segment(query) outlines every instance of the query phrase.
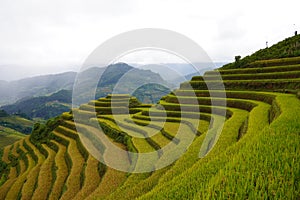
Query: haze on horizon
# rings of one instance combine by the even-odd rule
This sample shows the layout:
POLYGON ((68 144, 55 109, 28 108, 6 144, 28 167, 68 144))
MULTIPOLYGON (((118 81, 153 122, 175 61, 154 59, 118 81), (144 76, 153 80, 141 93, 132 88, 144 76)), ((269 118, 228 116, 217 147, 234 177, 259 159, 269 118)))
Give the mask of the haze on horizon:
MULTIPOLYGON (((269 46, 293 35, 295 30, 299 31, 298 12, 297 0, 277 1, 268 1, 250 0, 241 2, 233 0, 225 1, 202 1, 192 0, 188 1, 180 0, 176 1, 168 0, 159 1, 117 0, 113 1, 95 0, 84 1, 80 0, 67 1, 51 0, 40 1, 36 0, 23 1, 19 0, 14 1, 2 0, 0 4, 0 80, 14 80, 35 75, 59 73, 67 71, 78 71, 81 65, 90 53, 104 41, 120 33, 140 28, 160 28, 172 30, 183 34, 198 43, 208 54, 214 62, 232 62, 235 55, 245 56, 266 47, 266 40, 269 46)), ((137 59, 133 62, 137 63, 146 61, 137 59)))

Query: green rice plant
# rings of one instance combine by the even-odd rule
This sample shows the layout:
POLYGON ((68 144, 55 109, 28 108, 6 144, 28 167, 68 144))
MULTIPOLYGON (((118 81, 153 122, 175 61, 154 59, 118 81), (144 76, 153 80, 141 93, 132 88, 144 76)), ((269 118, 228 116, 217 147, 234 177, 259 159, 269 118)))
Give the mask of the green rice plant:
POLYGON ((75 109, 72 110, 72 111, 74 114, 75 115, 79 116, 79 119, 78 120, 86 119, 86 118, 88 119, 94 117, 95 117, 96 114, 93 110, 92 112, 90 111, 75 109))
MULTIPOLYGON (((248 171, 260 173, 262 171, 253 171, 252 169, 257 163, 252 160, 246 165, 241 165, 241 161, 245 162, 245 158, 249 155, 256 157, 265 151, 256 149, 258 152, 253 154, 253 144, 257 144, 257 140, 254 136, 261 132, 264 128, 268 126, 268 111, 271 105, 263 104, 255 108, 250 112, 248 130, 246 135, 237 143, 228 148, 228 151, 215 156, 208 162, 204 162, 208 157, 201 160, 193 167, 185 172, 183 174, 189 174, 189 182, 180 183, 178 187, 181 187, 180 193, 176 192, 176 196, 174 196, 177 186, 174 189, 174 184, 170 187, 160 185, 160 189, 169 188, 170 190, 165 193, 161 190, 160 190, 159 194, 166 194, 169 198, 173 197, 177 199, 186 198, 189 196, 193 197, 195 193, 194 191, 199 191, 198 195, 201 199, 206 198, 229 198, 244 197, 246 196, 236 194, 238 190, 240 194, 251 191, 252 195, 255 195, 257 189, 245 190, 246 186, 244 187, 236 183, 243 179, 243 174, 245 174, 244 167, 242 166, 250 166, 248 171), (203 173, 208 174, 216 166, 218 166, 217 171, 226 165, 220 163, 225 163, 228 162, 232 162, 236 163, 236 167, 240 167, 228 172, 227 178, 223 176, 224 171, 220 171, 220 174, 212 176, 206 176, 207 180, 211 179, 210 183, 214 183, 214 176, 218 179, 220 185, 217 189, 213 186, 208 186, 209 183, 203 179, 203 173), (240 152, 242 148, 244 148, 245 144, 249 143, 249 139, 254 141, 248 146, 252 149, 246 154, 241 155, 240 159, 243 159, 239 161, 231 157, 238 154, 235 152, 240 152), (228 181, 232 177, 237 178, 229 184, 228 181), (235 172, 240 168, 240 174, 235 172), (194 184, 193 180, 197 181, 198 184, 194 184), (204 169, 202 174, 200 168, 204 169), (183 192, 188 190, 188 193, 183 192), (224 187, 224 180, 226 185, 224 187), (200 170, 196 173, 195 171, 200 170)), ((269 149, 268 154, 270 150, 273 151, 270 147, 272 142, 263 142, 259 145, 263 145, 269 149)), ((183 175, 173 179, 168 185, 174 183, 183 177, 183 175)), ((270 135, 266 135, 263 130, 262 134, 266 139, 271 137, 270 135)), ((250 196, 253 198, 259 198, 261 194, 257 193, 256 196, 250 196)), ((293 119, 292 124, 297 127, 296 119, 293 119)), ((278 121, 282 115, 280 115, 272 124, 278 121)), ((265 171, 269 171, 270 167, 264 167, 265 171)), ((292 110, 298 107, 297 106, 293 106, 292 110)), ((157 198, 162 197, 162 195, 154 197, 157 198)), ((253 184, 251 184, 246 187, 253 186, 253 184)), ((288 128, 281 123, 283 127, 288 128)), ((292 108, 288 106, 290 110, 292 108)), ((281 144, 287 144, 279 142, 281 144)), ((247 181, 244 182, 246 185, 247 181)), ((154 191, 150 193, 153 194, 154 191)), ((249 192, 247 196, 249 197, 249 192)))
POLYGON ((64 120, 62 124, 63 126, 76 132, 77 131, 76 126, 74 121, 66 120, 64 120))
POLYGON ((194 142, 188 147, 187 152, 183 154, 165 174, 160 178, 159 183, 160 184, 162 184, 171 180, 176 176, 177 176, 182 173, 199 160, 198 156, 201 144, 202 144, 206 134, 204 134, 200 136, 196 138, 195 138, 194 142))
POLYGON ((219 80, 220 78, 223 80, 250 80, 269 79, 295 79, 300 77, 300 71, 286 71, 282 72, 278 72, 262 73, 254 73, 238 74, 234 74, 220 75, 204 75, 204 77, 200 76, 196 76, 192 78, 192 81, 210 81, 219 80))
POLYGON ((213 81, 195 81, 185 82, 180 85, 181 90, 182 89, 187 89, 191 87, 196 90, 207 90, 207 84, 211 85, 210 86, 210 90, 221 90, 224 85, 226 90, 230 89, 233 90, 253 90, 270 91, 282 89, 299 89, 300 87, 300 81, 299 77, 294 79, 276 79, 254 80, 235 80, 213 81))
POLYGON ((86 104, 81 104, 79 108, 80 111, 82 111, 95 112, 95 106, 86 104))
POLYGON ((130 99, 128 98, 122 98, 124 99, 120 98, 116 98, 112 99, 111 98, 107 98, 103 97, 105 98, 100 98, 97 100, 92 100, 90 101, 92 106, 94 102, 95 104, 93 105, 96 105, 97 102, 122 102, 127 101, 130 99))
POLYGON ((7 179, 8 174, 9 170, 9 166, 7 161, 6 163, 6 160, 10 161, 8 160, 9 148, 11 147, 7 148, 3 151, 4 150, 0 150, 0 159, 1 157, 0 162, 0 187, 4 184, 7 179))
MULTIPOLYGON (((94 118, 90 120, 95 122, 92 123, 99 123, 100 126, 102 130, 101 131, 112 139, 116 142, 121 143, 126 145, 129 138, 122 130, 120 130, 118 126, 116 126, 114 122, 110 120, 107 120, 103 118, 99 119, 94 118)), ((98 150, 102 153, 103 153, 105 148, 106 147, 100 147, 102 148, 98 150)), ((82 126, 86 127, 85 130, 90 128, 87 127, 89 126, 84 125, 82 126)), ((101 145, 101 141, 98 141, 98 147, 100 143, 101 145)), ((86 133, 89 131, 87 130, 88 131, 84 133, 86 133)), ((98 128, 97 126, 96 128, 98 128)), ((95 145, 97 145, 96 143, 95 145)))
POLYGON ((131 193, 133 192, 132 189, 136 184, 140 184, 142 180, 144 180, 151 176, 151 173, 136 173, 138 174, 131 173, 133 174, 129 174, 128 178, 126 178, 126 179, 122 185, 115 190, 117 191, 115 191, 105 198, 106 199, 112 199, 110 200, 119 199, 124 199, 127 197, 127 193, 131 193))
MULTIPOLYGON (((17 158, 18 155, 17 150, 18 146, 19 146, 18 142, 17 142, 13 144, 9 150, 8 154, 9 166, 9 173, 5 182, 1 185, 0 190, 0 199, 5 199, 7 194, 9 191, 11 187, 17 180, 17 178, 20 173, 20 163, 17 158)), ((22 160, 22 167, 24 163, 22 160)))
POLYGON ((89 105, 97 107, 120 107, 124 106, 128 107, 129 103, 129 102, 125 100, 126 101, 115 101, 117 102, 113 101, 114 102, 108 101, 91 101, 87 104, 89 105))
MULTIPOLYGON (((137 174, 133 174, 129 176, 124 184, 115 192, 110 195, 107 199, 133 199, 144 194, 150 190, 156 185, 158 184, 158 180, 166 173, 167 173, 170 168, 171 167, 166 167, 166 168, 159 170, 155 171, 151 174, 147 173, 137 174)), ((178 128, 179 124, 177 123, 171 123, 167 122, 164 124, 164 128, 173 133, 178 131, 178 128)), ((208 128, 208 124, 209 123, 205 122, 206 126, 206 130, 208 128)), ((200 127, 204 129, 205 129, 204 125, 200 127)), ((197 149, 197 154, 199 151, 199 146, 197 149)))
POLYGON ((251 111, 256 105, 257 107, 257 101, 255 100, 239 99, 224 98, 198 97, 195 98, 191 97, 190 98, 184 97, 186 98, 181 98, 181 104, 174 102, 171 97, 170 99, 169 97, 168 102, 160 101, 160 104, 167 110, 175 111, 179 111, 181 110, 184 112, 199 112, 210 113, 212 112, 212 107, 209 106, 214 105, 213 110, 214 114, 218 114, 223 116, 225 113, 229 113, 227 117, 230 117, 232 113, 231 114, 228 108, 228 107, 235 108, 243 109, 249 111, 251 111), (192 101, 198 101, 199 105, 190 104, 191 102, 192 101), (223 106, 227 106, 227 109, 223 107, 223 106), (195 107, 199 107, 196 110, 195 107))
POLYGON ((185 124, 180 124, 180 126, 178 126, 178 130, 176 136, 176 137, 180 142, 176 144, 175 143, 171 143, 163 149, 164 151, 159 160, 155 163, 155 167, 158 168, 159 166, 163 166, 170 162, 173 162, 174 157, 175 158, 179 158, 184 154, 187 149, 192 143, 196 136, 192 129, 190 129, 190 127, 185 124))
POLYGON ((43 163, 45 159, 43 154, 41 154, 39 150, 31 143, 29 137, 26 137, 24 141, 23 146, 26 148, 30 155, 35 161, 35 165, 29 173, 27 177, 27 181, 23 185, 21 194, 22 194, 21 198, 24 199, 32 199, 32 196, 37 186, 37 182, 41 166, 43 163))
POLYGON ((98 163, 99 163, 96 159, 91 156, 90 155, 87 161, 87 164, 84 171, 85 175, 84 184, 81 190, 80 191, 74 198, 80 200, 85 198, 95 190, 98 186, 101 180, 98 171, 98 163))
MULTIPOLYGON (((211 106, 211 101, 214 101, 214 103, 218 103, 216 99, 207 99, 207 104, 210 104, 208 105, 199 105, 189 104, 189 102, 183 103, 182 104, 165 102, 164 101, 160 101, 160 105, 162 105, 166 111, 182 111, 184 115, 184 112, 192 112, 199 113, 200 110, 200 117, 202 113, 207 113, 211 114, 213 113, 217 115, 222 115, 220 116, 226 115, 227 119, 231 117, 232 113, 229 109, 222 106, 211 106)), ((255 108, 256 104, 252 102, 248 101, 242 101, 236 100, 238 101, 234 101, 228 100, 230 101, 226 102, 228 107, 238 107, 238 108, 242 107, 248 110, 251 110, 254 106, 255 108)), ((221 98, 220 101, 222 105, 223 100, 221 98)), ((204 97, 198 97, 200 98, 206 98, 204 97)), ((203 99, 201 100, 198 101, 203 101, 203 99)))
POLYGON ((193 96, 202 97, 224 97, 224 94, 227 98, 236 99, 244 99, 260 101, 270 104, 275 100, 276 94, 268 92, 247 91, 232 91, 226 90, 225 92, 216 90, 212 91, 204 90, 176 90, 176 97, 173 96, 175 95, 169 95, 166 99, 167 102, 171 101, 176 102, 176 99, 174 100, 172 99, 176 98, 180 99, 180 100, 186 98, 196 98, 193 96))
POLYGON ((125 172, 118 171, 114 169, 108 167, 106 172, 99 185, 96 190, 92 193, 86 198, 87 200, 92 199, 98 198, 99 199, 103 199, 107 196, 114 192, 117 188, 121 186, 126 179, 126 177, 127 177, 125 172))
POLYGON ((31 139, 31 141, 43 156, 46 158, 49 156, 48 151, 44 148, 42 144, 38 143, 34 143, 31 139))
POLYGON ((118 120, 122 120, 129 123, 130 124, 132 124, 136 126, 139 125, 140 128, 147 132, 147 136, 148 136, 156 143, 161 147, 162 147, 169 143, 170 142, 170 138, 173 139, 173 137, 168 134, 170 133, 165 132, 163 133, 162 131, 163 127, 163 123, 159 123, 159 122, 149 124, 149 122, 148 121, 133 119, 131 119, 123 118, 127 116, 118 116, 118 120), (167 137, 164 136, 167 135, 167 137))
POLYGON ((266 60, 261 60, 255 61, 251 63, 246 66, 247 68, 260 67, 265 67, 280 66, 291 65, 295 64, 299 64, 300 62, 300 57, 294 57, 290 58, 282 58, 266 60))
POLYGON ((199 128, 198 130, 197 124, 202 121, 208 121, 213 123, 215 117, 208 114, 204 114, 206 113, 200 115, 200 121, 199 118, 199 114, 198 114, 187 112, 184 113, 185 118, 181 118, 181 112, 171 111, 167 111, 167 115, 172 115, 172 117, 168 116, 167 118, 161 117, 161 112, 164 112, 159 110, 158 110, 156 111, 151 113, 151 119, 148 115, 148 112, 143 113, 134 115, 133 118, 144 120, 146 121, 147 120, 153 122, 164 122, 179 123, 183 123, 189 126, 193 131, 195 134, 200 135, 204 132, 201 132, 199 128))
MULTIPOLYGON (((162 117, 163 121, 168 121, 172 119, 173 118, 180 118, 184 117, 182 116, 183 114, 185 118, 199 119, 200 117, 200 113, 194 112, 190 112, 172 111, 168 111, 170 110, 164 111, 156 109, 151 109, 151 111, 144 111, 143 110, 142 115, 147 117, 151 116, 152 117, 148 119, 151 120, 156 118, 154 117, 162 117), (167 117, 165 119, 165 115, 166 113, 167 117)), ((140 118, 138 119, 143 119, 141 118, 140 118)))
MULTIPOLYGON (((108 124, 111 128, 117 130, 121 131, 125 131, 126 133, 130 135, 130 134, 134 130, 142 131, 136 128, 132 128, 132 126, 126 125, 120 125, 122 123, 117 123, 121 126, 118 126, 113 122, 109 120, 103 119, 104 118, 98 120, 100 121, 100 122, 108 124), (121 127, 122 129, 122 130, 120 129, 121 127)), ((136 146, 135 141, 132 141, 136 149, 140 152, 146 152, 140 150, 144 149, 153 151, 153 147, 150 146, 145 140, 146 139, 140 138, 132 138, 132 140, 137 139, 137 144, 139 144, 140 139, 144 141, 140 141, 144 144, 142 145, 137 145, 142 148, 140 149, 136 146), (143 148, 142 147, 143 145, 147 145, 143 148)), ((143 133, 144 134, 146 134, 145 130, 143 133)), ((137 133, 132 133, 135 134, 137 133)))
MULTIPOLYGON (((68 177, 66 183, 67 190, 62 194, 61 199, 69 199, 74 197, 80 190, 80 176, 78 176, 81 172, 82 168, 84 164, 84 159, 77 146, 77 141, 72 138, 68 137, 65 135, 55 130, 53 133, 58 136, 68 141, 69 143, 67 150, 71 158, 72 162, 72 167, 68 177)), ((62 130, 64 129, 59 129, 62 130)))
MULTIPOLYGON (((17 150, 19 146, 19 141, 17 142, 15 142, 10 152, 9 156, 10 164, 12 167, 16 167, 17 173, 17 175, 20 175, 21 171, 21 168, 20 163, 18 159, 19 153, 18 155, 17 150)), ((22 164, 25 164, 23 162, 22 160, 22 164)), ((21 165, 23 166, 25 165, 21 165)))
POLYGON ((238 197, 242 198, 246 197, 250 199, 268 198, 281 199, 296 199, 300 196, 298 179, 300 166, 299 163, 294 161, 299 159, 299 151, 296 150, 299 145, 299 134, 297 134, 297 129, 299 132, 299 116, 297 112, 300 108, 299 100, 292 96, 279 95, 276 100, 282 112, 280 116, 268 127, 259 132, 247 135, 241 145, 235 149, 239 148, 237 153, 229 152, 233 157, 223 169, 215 176, 212 179, 208 190, 203 190, 197 194, 198 199, 205 197, 216 198, 234 198, 238 197))
MULTIPOLYGON (((118 117, 119 119, 115 119, 113 120, 118 122, 116 123, 115 123, 114 127, 118 127, 116 128, 120 129, 125 132, 130 136, 145 137, 147 137, 147 131, 144 130, 136 125, 136 126, 127 123, 123 121, 123 119, 124 118, 119 118, 120 116, 115 116, 113 117, 118 117)), ((101 121, 105 118, 103 118, 99 120, 101 121)))
POLYGON ((78 149, 83 157, 85 158, 83 159, 87 160, 88 156, 88 152, 87 151, 81 142, 79 136, 76 131, 75 131, 64 126, 64 123, 62 126, 58 126, 55 130, 63 134, 67 137, 69 137, 75 140, 77 144, 78 149))
POLYGON ((28 165, 26 169, 27 170, 23 172, 21 176, 19 176, 15 183, 12 185, 8 193, 7 194, 6 198, 9 199, 19 199, 17 198, 21 197, 21 190, 23 186, 23 185, 27 179, 27 177, 30 172, 34 167, 35 166, 35 162, 33 158, 28 154, 26 149, 24 148, 23 144, 24 140, 22 140, 20 144, 20 149, 24 152, 26 152, 25 156, 28 161, 28 165))
POLYGON ((104 107, 106 106, 102 107, 94 106, 86 104, 82 104, 80 107, 81 112, 82 111, 84 111, 93 112, 91 113, 97 112, 99 114, 113 114, 111 113, 118 114, 122 114, 127 112, 129 108, 120 106, 116 107, 104 107))
POLYGON ((1 159, 6 163, 9 163, 9 158, 8 160, 9 153, 11 146, 11 145, 7 146, 3 149, 3 155, 1 159))
POLYGON ((115 199, 120 199, 129 200, 134 199, 144 194, 150 190, 158 184, 158 181, 163 174, 170 168, 168 167, 155 171, 151 174, 150 173, 134 174, 129 176, 124 184, 119 188, 123 188, 120 190, 118 190, 110 195, 110 196, 106 197, 106 199, 114 200, 115 199), (128 182, 129 178, 132 177, 131 180, 133 180, 128 182))
MULTIPOLYGON (((140 105, 137 100, 127 95, 108 96, 82 106, 82 110, 74 109, 73 112, 83 114, 88 119, 75 125, 72 119, 72 113, 63 114, 64 122, 40 144, 31 142, 28 138, 5 149, 2 158, 9 166, 8 170, 0 180, 0 199, 30 199, 34 198, 65 199, 101 198, 110 199, 271 199, 296 199, 300 198, 299 183, 300 172, 299 151, 299 121, 300 101, 295 95, 275 93, 273 91, 296 93, 300 86, 300 64, 281 67, 275 66, 288 63, 298 63, 298 59, 292 60, 262 61, 249 64, 252 68, 233 70, 219 70, 223 77, 225 87, 231 89, 224 92, 218 89, 222 82, 214 81, 216 72, 207 72, 204 78, 209 78, 208 84, 215 87, 209 91, 202 77, 196 77, 187 83, 183 83, 180 89, 164 97, 155 108, 150 105, 140 105), (91 157, 83 145, 89 135, 95 133, 94 123, 99 123, 103 131, 115 145, 133 152, 147 153, 160 149, 168 145, 180 145, 184 136, 196 137, 180 158, 174 163, 166 168, 149 173, 139 174, 129 174, 108 168, 91 157), (227 116, 221 136, 215 136, 212 131, 217 130, 221 116, 225 111, 227 116), (129 108, 121 107, 131 100, 130 115, 122 115, 129 108), (110 115, 112 107, 120 110, 116 116, 110 115), (79 137, 76 128, 89 134, 79 137), (184 90, 191 83, 195 90, 184 90), (47 174, 44 184, 40 180, 43 174, 47 174), (204 157, 199 159, 199 150, 201 154, 208 154, 204 157), (149 137, 145 138, 133 137, 138 135, 149 137), (49 160, 51 156, 49 150, 53 153, 51 163, 49 160), (221 106, 226 101, 228 108, 221 106), (99 114, 94 113, 95 106, 99 114), (211 115, 213 109, 217 115, 211 115), (242 91, 251 89, 256 91, 242 91), (199 149, 203 145, 207 147, 199 149)), ((136 163, 136 170, 148 163, 155 163, 153 170, 163 163, 172 155, 181 152, 164 150, 151 159, 143 159, 142 157, 128 158, 129 162, 136 163)), ((107 154, 104 143, 100 150, 104 158, 107 154)))
POLYGON ((17 149, 17 152, 19 156, 18 155, 18 159, 20 162, 23 161, 23 164, 20 163, 20 172, 21 170, 20 174, 24 173, 27 170, 28 166, 28 159, 25 152, 22 147, 23 147, 23 140, 20 140, 19 143, 19 145, 17 149))
MULTIPOLYGON (((135 147, 139 153, 146 153, 155 151, 155 148, 151 145, 150 145, 148 141, 147 141, 143 138, 132 138, 132 142, 135 147)), ((138 155, 135 168, 136 170, 140 169, 144 169, 145 166, 150 166, 158 160, 159 156, 157 153, 157 156, 152 156, 151 159, 139 156, 138 155)))
POLYGON ((245 74, 264 73, 280 72, 291 71, 299 71, 300 69, 300 65, 298 64, 294 65, 277 66, 264 68, 258 67, 260 68, 243 68, 235 69, 221 70, 221 69, 214 71, 209 71, 205 72, 205 75, 214 75, 219 74, 223 75, 230 74, 245 74))
MULTIPOLYGON (((191 173, 191 169, 195 170, 194 166, 199 162, 202 161, 203 165, 203 170, 205 164, 210 163, 214 163, 210 159, 214 157, 213 155, 215 155, 227 149, 230 145, 235 143, 239 128, 247 117, 248 116, 248 112, 240 110, 235 112, 232 117, 225 122, 222 132, 218 141, 216 145, 213 149, 209 154, 209 155, 201 159, 193 165, 183 171, 180 175, 176 176, 170 181, 165 182, 158 185, 157 189, 155 188, 148 194, 141 197, 158 199, 161 198, 167 198, 184 199, 189 198, 191 190, 185 190, 179 189, 175 186, 177 191, 177 196, 171 194, 175 189, 174 187, 165 186, 173 183, 173 185, 175 180, 178 181, 177 177, 183 179, 176 184, 177 186, 179 182, 185 182, 189 180, 181 177, 191 177, 190 175, 186 175, 187 173, 191 173), (168 188, 169 189, 164 192, 161 191, 168 188), (156 190, 156 195, 153 195, 155 192, 156 190)), ((202 176, 209 177, 210 173, 208 172, 203 172, 202 176)), ((211 173, 215 173, 217 172, 212 171, 211 173)), ((210 168, 204 168, 207 170, 210 168)), ((199 184, 203 184, 200 181, 199 184)), ((193 163, 195 161, 195 157, 194 159, 193 163)), ((194 185, 197 186, 198 184, 194 185)), ((214 167, 217 168, 217 166, 214 167)), ((191 186, 191 184, 188 185, 191 186)))
POLYGON ((73 118, 73 116, 71 112, 63 112, 65 113, 61 113, 63 114, 61 115, 64 120, 72 120, 73 118))
POLYGON ((120 115, 116 116, 114 116, 115 120, 122 130, 132 137, 139 135, 147 138, 143 139, 148 142, 153 148, 157 150, 161 148, 161 144, 163 146, 170 141, 166 138, 156 129, 149 127, 147 127, 143 126, 143 127, 133 124, 126 123, 126 121, 124 121, 124 116, 120 115), (151 137, 147 137, 152 135, 154 134, 158 135, 153 138, 151 137))
POLYGON ((152 140, 156 143, 158 144, 160 149, 169 144, 171 141, 160 132, 158 132, 158 133, 154 135, 151 137, 150 136, 151 140, 152 140))
POLYGON ((48 156, 45 160, 41 166, 38 179, 37 186, 32 197, 32 199, 47 199, 48 196, 50 192, 52 181, 52 166, 53 166, 56 153, 55 151, 54 151, 46 145, 43 144, 42 147, 48 152, 48 156))
POLYGON ((60 198, 62 194, 62 190, 64 186, 66 180, 69 174, 68 166, 67 166, 65 158, 66 150, 66 146, 53 140, 51 142, 58 146, 58 151, 56 154, 55 158, 56 174, 56 178, 52 188, 51 192, 49 196, 49 199, 58 199, 60 198))
POLYGON ((0 188, 0 199, 6 199, 6 196, 12 185, 13 185, 17 178, 17 171, 16 167, 10 167, 10 169, 7 180, 0 188))

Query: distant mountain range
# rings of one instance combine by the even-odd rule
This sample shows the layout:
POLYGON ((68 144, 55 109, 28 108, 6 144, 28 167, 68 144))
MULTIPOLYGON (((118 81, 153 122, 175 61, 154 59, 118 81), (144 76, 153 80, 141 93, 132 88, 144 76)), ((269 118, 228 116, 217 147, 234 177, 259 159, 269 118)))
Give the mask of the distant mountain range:
POLYGON ((207 62, 203 63, 196 63, 194 64, 198 67, 196 69, 192 64, 184 63, 170 63, 148 64, 145 65, 133 63, 131 65, 136 67, 140 69, 147 69, 160 74, 160 75, 164 80, 173 85, 172 89, 177 88, 179 87, 180 83, 190 80, 193 76, 198 76, 203 75, 206 71, 215 69, 222 66, 227 63, 221 62, 215 62, 217 63, 210 62, 207 62))
MULTIPOLYGON (((137 89, 142 86, 147 84, 154 83, 170 87, 174 87, 164 80, 162 78, 158 73, 155 73, 149 70, 138 69, 131 66, 125 63, 117 63, 109 66, 105 68, 101 68, 93 67, 78 74, 77 79, 75 84, 75 88, 73 96, 76 97, 74 102, 77 106, 92 99, 103 97, 107 95, 112 93, 121 94, 123 93, 128 94, 132 94, 137 89)), ((138 96, 136 97, 142 101, 138 96)), ((168 94, 166 91, 165 95, 168 94)))
POLYGON ((35 118, 48 119, 56 116, 62 113, 70 110, 71 106, 72 98, 72 94, 71 90, 61 90, 49 96, 44 96, 28 98, 22 99, 13 104, 0 107, 4 110, 9 114, 16 114, 26 116, 31 119, 35 118))
POLYGON ((67 72, 64 73, 52 75, 36 76, 38 77, 27 78, 15 81, 8 82, 4 81, 0 81, 0 105, 5 105, 14 103, 19 100, 25 98, 30 98, 40 96, 48 95, 56 92, 63 89, 70 90, 72 89, 76 75, 76 72, 67 72))
MULTIPOLYGON (((62 74, 41 76, 10 82, 0 82, 0 101, 2 105, 1 109, 5 110, 8 114, 21 114, 31 119, 36 118, 48 119, 67 111, 72 107, 72 90, 77 73, 73 72, 68 72, 62 74)), ((86 102, 92 99, 103 97, 111 93, 134 93, 134 91, 138 89, 135 93, 139 100, 146 103, 154 103, 160 99, 160 97, 167 94, 171 91, 167 88, 173 86, 163 80, 160 75, 149 70, 138 69, 123 63, 117 63, 104 68, 93 67, 86 70, 79 74, 80 79, 76 80, 80 83, 81 89, 77 98, 80 103, 86 102), (93 89, 93 83, 96 83, 96 92, 94 97, 91 96, 93 89), (159 87, 156 85, 163 85, 163 87, 159 87), (101 77, 99 82, 98 83, 99 77, 101 77)))
MULTIPOLYGON (((0 81, 0 106, 11 104, 16 102, 22 99, 27 99, 35 97, 50 95, 61 90, 72 90, 77 73, 75 72, 67 72, 59 74, 38 76, 9 82, 5 81, 0 81)), ((96 97, 100 97, 105 96, 112 91, 112 87, 123 75, 127 73, 127 79, 130 75, 130 81, 141 84, 145 83, 145 78, 150 79, 155 82, 167 85, 169 84, 161 78, 160 75, 149 70, 136 69, 124 63, 117 63, 104 68, 93 67, 81 73, 81 81, 85 84, 85 88, 91 87, 91 80, 98 80, 100 76, 102 77, 98 85, 96 97)), ((124 88, 117 91, 127 93, 130 88, 124 88)), ((88 91, 84 91, 85 93, 88 91)))

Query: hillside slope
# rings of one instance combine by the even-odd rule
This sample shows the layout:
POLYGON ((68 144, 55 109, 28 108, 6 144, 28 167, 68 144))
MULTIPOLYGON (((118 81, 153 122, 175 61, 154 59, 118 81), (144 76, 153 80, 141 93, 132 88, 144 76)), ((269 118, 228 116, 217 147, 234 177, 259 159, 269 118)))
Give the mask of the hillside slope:
POLYGON ((2 126, 0 126, 0 150, 4 148, 6 146, 10 145, 19 140, 27 136, 13 129, 2 126))
POLYGON ((3 110, 0 110, 0 150, 2 149, 6 146, 10 145, 26 136, 26 134, 30 134, 32 130, 33 122, 20 116, 12 115, 10 115, 3 110))
MULTIPOLYGON (((67 72, 65 73, 39 76, 8 82, 4 81, 0 81, 0 106, 11 104, 17 101, 25 98, 26 99, 43 96, 48 96, 61 90, 72 90, 77 73, 75 72, 67 72)), ((127 74, 127 81, 128 87, 119 88, 119 93, 128 93, 132 87, 132 83, 145 83, 145 79, 142 77, 147 77, 148 79, 160 84, 169 85, 160 76, 160 75, 149 70, 138 69, 124 63, 118 63, 103 67, 93 67, 86 70, 82 73, 81 79, 90 90, 90 85, 93 79, 94 80, 98 81, 101 76, 101 81, 97 85, 97 89, 96 98, 103 97, 113 92, 114 87, 121 77, 127 74)), ((87 95, 83 95, 81 104, 92 99, 83 98, 87 95)), ((86 93, 91 91, 82 91, 86 93)))
MULTIPOLYGON (((10 115, 3 110, 0 110, 0 126, 1 126, 12 129, 17 132, 19 132, 25 134, 30 134, 32 130, 32 125, 33 127, 34 122, 28 119, 23 117, 20 115, 10 115)), ((7 130, 9 131, 8 128, 7 130)))
POLYGON ((0 91, 1 95, 0 100, 0 105, 5 105, 13 103, 21 99, 26 97, 41 96, 48 95, 63 89, 71 90, 77 73, 73 72, 67 72, 65 73, 39 76, 8 82, 0 82, 0 91))
MULTIPOLYGON (((275 59, 286 58, 300 57, 300 35, 298 35, 291 37, 287 38, 284 40, 279 42, 268 48, 262 49, 250 55, 238 60, 238 61, 224 65, 221 69, 230 69, 248 67, 252 65, 250 64, 256 61, 275 59)), ((278 65, 284 65, 289 64, 289 62, 283 62, 280 60, 274 60, 272 64, 275 66, 278 65)), ((294 59, 296 60, 291 59, 290 63, 292 64, 300 64, 300 59, 294 59)))
POLYGON ((182 83, 180 88, 162 98, 156 106, 140 104, 137 99, 128 95, 111 95, 84 104, 70 113, 64 113, 60 117, 48 121, 46 125, 36 124, 32 135, 5 148, 2 153, 0 191, 0 199, 92 199, 96 198, 103 199, 300 199, 300 161, 300 101, 297 95, 300 81, 299 76, 300 66, 296 64, 287 66, 283 64, 279 66, 223 70, 206 72, 204 76, 193 77, 191 81, 182 83), (151 160, 146 160, 141 157, 123 157, 122 163, 133 163, 136 170, 146 166, 158 169, 150 173, 127 173, 115 170, 98 162, 82 145, 90 140, 90 145, 95 146, 99 156, 106 160, 108 152, 105 141, 100 138, 95 139, 98 129, 92 124, 99 123, 107 136, 119 147, 134 152, 155 152, 151 160), (161 165, 172 155, 181 152, 171 151, 162 148, 168 144, 176 147, 188 137, 195 137, 189 147, 173 165, 160 169, 161 165), (224 113, 226 117, 223 128, 218 136, 214 135, 220 124, 224 113), (74 123, 72 113, 86 117, 74 123), (226 91, 221 90, 218 74, 222 76, 226 91), (88 135, 83 141, 77 132, 76 128, 88 135), (292 93, 279 93, 274 91, 285 91, 289 89, 292 93), (128 116, 128 107, 132 116, 128 116), (162 123, 166 114, 166 122, 162 123), (138 137, 142 135, 147 138, 138 137))
MULTIPOLYGON (((178 89, 161 98, 156 105, 142 104, 133 96, 121 94, 116 94, 90 101, 43 124, 35 124, 32 134, 4 148, 0 153, 0 199, 174 199, 300 199, 300 161, 300 80, 300 61, 298 44, 299 36, 295 36, 220 69, 206 72, 203 76, 195 76, 189 81, 182 83, 178 89), (118 160, 129 169, 138 172, 149 168, 154 172, 140 173, 128 173, 116 170, 101 163, 97 158, 109 163, 111 159, 108 140, 121 149, 136 152, 153 154, 151 158, 129 154, 118 155, 118 160), (99 136, 98 124, 110 140, 99 136), (174 158, 178 158, 174 164, 163 168, 164 164, 174 158)), ((88 85, 91 77, 107 73, 109 78, 102 79, 98 86, 105 90, 99 92, 109 93, 114 83, 120 80, 122 74, 132 71, 128 76, 129 80, 137 76, 135 69, 121 63, 122 69, 117 73, 113 73, 119 65, 112 66, 105 72, 99 72, 97 68, 92 68, 83 80, 88 85)), ((140 77, 148 77, 148 71, 143 71, 140 77)), ((143 95, 147 87, 135 93, 143 95)), ((133 86, 123 84, 127 89, 133 86)), ((162 81, 158 75, 156 81, 162 81)), ((161 91, 165 88, 155 88, 161 91)))
POLYGON ((69 110, 70 110, 72 101, 72 92, 69 90, 61 90, 49 96, 44 96, 22 99, 13 104, 0 107, 4 110, 8 113, 11 114, 24 114, 30 118, 32 119, 35 118, 49 119, 69 110))

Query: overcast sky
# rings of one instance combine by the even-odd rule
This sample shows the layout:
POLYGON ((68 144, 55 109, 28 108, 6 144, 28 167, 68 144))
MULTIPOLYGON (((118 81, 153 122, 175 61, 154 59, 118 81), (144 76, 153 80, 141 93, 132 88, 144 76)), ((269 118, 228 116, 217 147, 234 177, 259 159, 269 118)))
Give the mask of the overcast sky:
POLYGON ((139 28, 162 28, 172 30, 183 34, 195 41, 205 50, 214 62, 231 62, 235 55, 245 56, 252 53, 261 48, 265 48, 266 40, 271 45, 287 37, 292 36, 295 30, 299 30, 300 21, 299 6, 296 0, 274 1, 253 0, 243 1, 228 0, 224 1, 209 0, 203 1, 195 0, 70 0, 0 0, 0 80, 13 80, 29 76, 40 74, 57 73, 70 70, 77 71, 88 55, 103 42, 111 37, 123 32, 139 28))

